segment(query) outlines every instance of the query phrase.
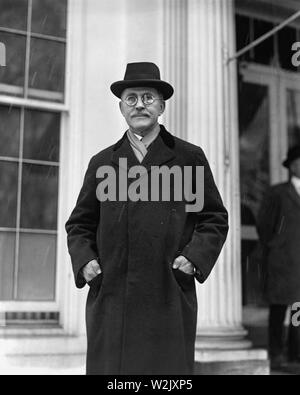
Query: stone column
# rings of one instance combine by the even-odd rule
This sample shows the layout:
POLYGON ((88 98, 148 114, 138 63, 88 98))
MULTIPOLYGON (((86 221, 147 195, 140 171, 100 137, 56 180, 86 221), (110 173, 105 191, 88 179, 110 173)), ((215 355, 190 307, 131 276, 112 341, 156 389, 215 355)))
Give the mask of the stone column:
POLYGON ((195 356, 199 372, 209 371, 209 366, 214 366, 213 373, 237 369, 237 365, 242 366, 245 372, 267 372, 267 352, 251 350, 251 342, 245 339, 247 334, 242 325, 241 273, 240 254, 240 218, 238 133, 237 110, 236 63, 227 64, 227 57, 235 52, 234 9, 233 0, 206 0, 170 1, 166 2, 165 32, 166 46, 165 69, 171 82, 175 84, 176 94, 175 103, 170 103, 171 109, 170 124, 175 131, 180 130, 178 135, 203 148, 208 158, 219 189, 230 215, 230 230, 225 247, 210 277, 204 285, 197 284, 198 302, 198 318, 195 356), (229 361, 233 368, 228 368, 229 361))
POLYGON ((187 17, 188 7, 187 9, 188 0, 164 0, 163 5, 163 34, 164 38, 163 49, 163 79, 170 82, 175 88, 175 94, 167 104, 167 110, 164 115, 164 121, 170 131, 179 137, 187 138, 187 121, 188 113, 187 109, 188 103, 188 65, 187 61, 188 51, 188 33, 187 17))

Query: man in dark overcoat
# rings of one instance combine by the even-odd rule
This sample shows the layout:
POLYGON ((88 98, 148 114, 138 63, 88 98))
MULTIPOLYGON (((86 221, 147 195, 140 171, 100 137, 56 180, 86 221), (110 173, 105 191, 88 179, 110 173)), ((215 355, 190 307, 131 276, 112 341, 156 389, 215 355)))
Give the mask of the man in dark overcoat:
POLYGON ((79 289, 89 284, 86 312, 88 346, 87 355, 87 374, 192 374, 194 365, 194 348, 196 332, 197 306, 195 279, 202 283, 206 280, 217 260, 228 232, 228 215, 216 186, 208 163, 202 149, 171 135, 158 121, 165 108, 165 102, 173 95, 173 86, 161 80, 158 67, 152 63, 128 63, 124 79, 111 85, 112 92, 120 99, 120 108, 129 128, 118 142, 95 155, 90 161, 76 205, 66 225, 69 252, 71 256, 76 285, 79 289), (189 179, 183 182, 190 185, 193 199, 174 197, 174 189, 179 187, 177 178, 170 180, 169 184, 164 181, 154 187, 149 181, 155 169, 173 169, 181 170, 192 169, 189 179), (129 178, 142 166, 145 172, 140 178, 144 180, 148 174, 149 197, 156 195, 158 187, 169 187, 170 198, 166 199, 160 194, 158 199, 135 198, 140 188, 135 188, 138 178, 129 178), (203 204, 196 209, 187 209, 187 202, 196 201, 195 192, 204 193, 203 204), (116 191, 110 191, 109 172, 116 185, 116 191), (128 181, 128 195, 126 199, 124 192, 128 181), (201 191, 197 188, 199 181, 203 183, 201 191), (201 167, 205 173, 198 172, 201 167))
MULTIPOLYGON (((295 146, 289 150, 287 158, 282 164, 290 171, 289 182, 278 184, 269 189, 262 204, 258 218, 258 232, 265 251, 266 295, 270 305, 269 324, 269 344, 271 364, 274 369, 282 366, 285 362, 284 324, 288 307, 300 302, 300 146, 295 146)), ((288 336, 288 359, 292 362, 300 362, 300 327, 295 327, 291 318, 288 336)))

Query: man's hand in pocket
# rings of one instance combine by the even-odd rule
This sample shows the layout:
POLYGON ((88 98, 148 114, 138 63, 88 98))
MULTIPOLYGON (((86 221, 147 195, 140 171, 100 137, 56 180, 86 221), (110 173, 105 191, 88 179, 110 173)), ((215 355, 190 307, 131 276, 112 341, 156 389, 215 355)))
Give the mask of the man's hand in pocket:
POLYGON ((181 255, 176 258, 173 263, 173 269, 178 269, 186 274, 193 275, 195 272, 195 268, 194 266, 188 259, 181 255))
POLYGON ((87 283, 93 280, 93 278, 94 278, 101 273, 101 269, 97 261, 98 260, 92 260, 84 266, 82 270, 82 274, 87 283))

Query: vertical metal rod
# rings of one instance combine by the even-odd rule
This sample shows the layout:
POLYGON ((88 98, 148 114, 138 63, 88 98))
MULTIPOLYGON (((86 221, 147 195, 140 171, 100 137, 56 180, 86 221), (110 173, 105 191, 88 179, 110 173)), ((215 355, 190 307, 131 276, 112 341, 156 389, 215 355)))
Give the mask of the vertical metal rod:
POLYGON ((32 15, 32 0, 29 0, 28 4, 27 25, 26 46, 25 67, 24 89, 24 97, 26 98, 28 97, 29 81, 30 64, 31 36, 32 15))
POLYGON ((16 301, 18 297, 18 283, 19 263, 20 253, 19 255, 20 239, 20 231, 21 211, 22 177, 23 165, 22 161, 23 157, 24 125, 25 112, 24 108, 21 108, 20 113, 20 136, 19 157, 18 180, 17 189, 18 187, 17 194, 17 205, 16 226, 16 230, 15 253, 14 277, 13 297, 16 301))

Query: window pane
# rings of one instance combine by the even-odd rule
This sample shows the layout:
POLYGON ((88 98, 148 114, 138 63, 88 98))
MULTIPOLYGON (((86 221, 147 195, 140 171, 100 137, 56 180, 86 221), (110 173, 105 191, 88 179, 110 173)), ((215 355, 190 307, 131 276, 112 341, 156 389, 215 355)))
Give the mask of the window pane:
MULTIPOLYGON (((270 168, 269 164, 270 158, 269 144, 270 134, 270 123, 269 114, 270 104, 268 87, 250 83, 242 83, 239 90, 239 118, 240 146, 241 212, 242 227, 243 231, 246 227, 255 234, 255 221, 264 193, 270 182, 270 168)), ((261 283, 261 261, 256 254, 256 243, 248 239, 244 232, 241 247, 243 290, 243 303, 247 305, 263 305, 264 301, 261 283)))
POLYGON ((241 188, 241 204, 246 208, 256 217, 264 193, 270 182, 269 151, 269 134, 270 130, 269 113, 269 92, 267 87, 250 83, 242 83, 239 92, 239 119, 240 123, 239 127, 240 137, 240 166, 241 188))
POLYGON ((27 16, 28 0, 0 0, 0 27, 11 28, 26 31, 27 27, 27 16))
POLYGON ((21 233, 20 236, 20 244, 19 257, 20 255, 18 278, 18 300, 39 301, 54 300, 55 296, 55 273, 56 251, 56 236, 50 235, 45 235, 21 233))
POLYGON ((8 233, 0 232, 0 300, 13 300, 13 282, 14 270, 15 248, 15 233, 8 233))
POLYGON ((64 92, 64 77, 65 71, 64 67, 65 63, 65 44, 41 39, 33 39, 32 37, 31 44, 30 69, 29 84, 29 88, 60 92, 64 92))
POLYGON ((289 147, 296 145, 300 145, 300 92, 291 90, 287 90, 287 107, 286 112, 287 110, 288 133, 288 137, 289 147))
POLYGON ((1 32, 0 33, 0 41, 5 45, 6 49, 6 67, 0 67, 0 92, 11 93, 18 96, 23 94, 25 66, 26 38, 22 36, 1 32), (13 90, 7 86, 3 86, 3 84, 10 85, 18 88, 13 90))
POLYGON ((17 197, 18 173, 18 164, 10 162, 0 161, 0 186, 1 184, 0 193, 0 227, 6 227, 15 228, 16 226, 17 197))
POLYGON ((58 167, 27 164, 23 164, 22 189, 21 216, 21 228, 57 230, 57 211, 58 189, 58 167))
POLYGON ((25 111, 24 149, 23 155, 25 159, 31 159, 59 162, 59 142, 60 120, 60 114, 40 111, 25 111))
MULTIPOLYGON (((254 48, 254 52, 255 62, 268 65, 272 64, 274 59, 274 36, 266 40, 254 48)), ((254 39, 260 38, 260 37, 274 28, 274 25, 271 23, 259 20, 254 20, 254 39)))
POLYGON ((66 14, 67 0, 33 0, 32 21, 32 32, 61 37, 66 37, 66 14))
POLYGON ((19 156, 19 148, 20 126, 20 111, 21 110, 6 106, 0 106, 0 156, 17 157, 19 156))
MULTIPOLYGON (((246 46, 250 43, 250 20, 248 17, 237 15, 236 18, 236 40, 237 50, 240 50, 246 46)), ((250 58, 250 51, 249 51, 241 57, 238 59, 241 61, 248 61, 250 58)))

